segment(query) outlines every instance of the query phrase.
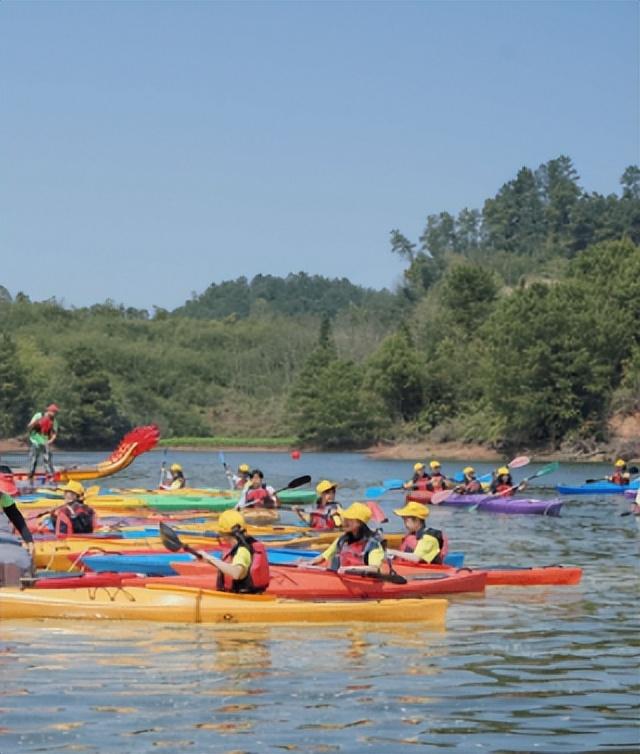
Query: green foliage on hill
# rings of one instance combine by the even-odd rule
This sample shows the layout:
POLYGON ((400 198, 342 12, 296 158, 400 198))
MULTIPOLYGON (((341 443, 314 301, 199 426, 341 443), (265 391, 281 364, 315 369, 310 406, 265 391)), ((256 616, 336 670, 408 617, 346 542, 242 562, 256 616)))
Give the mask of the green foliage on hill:
POLYGON ((363 447, 380 439, 431 437, 492 443, 503 448, 558 444, 572 438, 605 438, 611 411, 638 411, 640 389, 640 170, 632 165, 622 174, 620 195, 604 196, 582 190, 570 158, 560 157, 533 170, 524 167, 479 208, 429 215, 417 243, 396 230, 391 233, 391 251, 405 263, 404 281, 397 292, 365 290, 344 279, 333 280, 299 273, 283 279, 263 275, 215 284, 175 311, 125 308, 110 301, 87 308, 67 309, 54 299, 38 303, 0 287, 0 434, 7 436, 24 433, 30 413, 52 401, 60 404, 60 445, 108 448, 131 425, 157 421, 164 437, 270 437, 325 448, 363 447))

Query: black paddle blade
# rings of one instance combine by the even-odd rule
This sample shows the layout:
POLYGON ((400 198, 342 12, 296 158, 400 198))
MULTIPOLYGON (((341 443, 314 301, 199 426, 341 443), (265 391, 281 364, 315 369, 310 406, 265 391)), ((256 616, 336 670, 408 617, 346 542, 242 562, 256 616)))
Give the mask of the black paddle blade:
POLYGON ((159 528, 162 542, 166 549, 175 552, 182 550, 183 546, 176 532, 170 527, 163 522, 159 522, 159 528))
POLYGON ((367 573, 349 569, 345 569, 344 575, 353 576, 358 576, 362 578, 368 578, 380 581, 387 581, 396 584, 404 584, 408 583, 406 578, 394 571, 390 572, 391 573, 371 572, 367 573))
POLYGON ((290 481, 285 489, 293 489, 308 483, 312 480, 310 475, 304 475, 294 479, 290 481))

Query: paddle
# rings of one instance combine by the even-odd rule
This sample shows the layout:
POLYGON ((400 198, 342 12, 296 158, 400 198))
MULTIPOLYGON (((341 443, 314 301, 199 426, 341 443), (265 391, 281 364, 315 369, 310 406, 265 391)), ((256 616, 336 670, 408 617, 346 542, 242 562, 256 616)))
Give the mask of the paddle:
POLYGON ((176 531, 162 521, 158 523, 162 542, 165 548, 173 552, 178 552, 182 550, 194 555, 197 559, 204 560, 203 556, 195 549, 181 540, 176 531))
MULTIPOLYGON (((585 480, 585 484, 590 484, 602 481, 607 481, 610 479, 607 477, 601 477, 603 478, 589 479, 585 480)), ((628 469, 630 474, 637 475, 640 470, 637 466, 633 466, 628 469)), ((623 486, 625 485, 620 485, 623 486)))
MULTIPOLYGON (((308 483, 312 480, 310 475, 302 475, 302 476, 295 478, 289 482, 286 486, 277 490, 272 494, 275 498, 279 493, 289 489, 293 489, 308 483)), ((241 506, 241 508, 248 508, 253 506, 249 503, 241 506)))
POLYGON ((164 484, 166 472, 166 463, 167 449, 165 448, 163 452, 163 459, 161 465, 160 478, 158 487, 160 487, 164 484))
MULTIPOLYGON (((337 575, 351 576, 355 576, 363 578, 369 578, 381 581, 385 581, 396 584, 406 584, 408 579, 397 573, 390 565, 390 570, 388 574, 379 572, 364 572, 353 569, 346 569, 337 575)), ((325 572, 336 573, 323 566, 316 566, 303 563, 292 563, 290 564, 283 564, 278 567, 293 567, 304 570, 313 570, 325 572)))
POLYGON ((224 454, 221 450, 218 455, 221 463, 223 465, 224 471, 228 481, 230 489, 233 489, 233 478, 232 480, 233 475, 226 462, 224 454))
POLYGON ((403 480, 395 479, 384 480, 384 481, 382 486, 373 486, 365 489, 365 498, 376 498, 381 496, 391 490, 400 490, 404 488, 404 484, 403 480))

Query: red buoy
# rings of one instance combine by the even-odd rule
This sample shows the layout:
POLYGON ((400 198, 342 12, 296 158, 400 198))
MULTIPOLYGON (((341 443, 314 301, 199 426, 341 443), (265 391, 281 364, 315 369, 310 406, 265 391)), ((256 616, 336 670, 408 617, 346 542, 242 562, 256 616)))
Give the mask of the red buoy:
POLYGON ((294 460, 299 460, 301 455, 299 450, 296 449, 296 450, 291 451, 291 458, 294 460))

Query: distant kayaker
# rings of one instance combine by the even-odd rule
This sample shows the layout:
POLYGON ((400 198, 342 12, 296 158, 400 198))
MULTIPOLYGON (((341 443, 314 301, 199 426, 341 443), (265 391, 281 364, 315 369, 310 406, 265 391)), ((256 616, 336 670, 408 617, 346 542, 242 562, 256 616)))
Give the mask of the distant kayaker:
POLYGON ((323 552, 314 558, 303 563, 309 565, 324 563, 328 569, 341 573, 346 570, 367 573, 378 573, 385 558, 385 554, 382 543, 375 533, 367 525, 371 518, 372 512, 364 503, 354 502, 345 510, 341 514, 344 533, 335 539, 333 543, 323 552))
POLYGON ((319 482, 316 487, 316 491, 317 497, 314 509, 307 513, 301 507, 294 507, 294 510, 300 519, 314 529, 324 530, 337 528, 341 522, 339 511, 339 505, 336 500, 337 483, 325 479, 319 482))
POLYGON ((64 496, 64 505, 58 507, 50 514, 56 537, 64 537, 73 534, 92 534, 96 527, 96 517, 94 509, 84 502, 85 488, 81 483, 75 480, 70 480, 62 489, 64 496))
POLYGON ((221 541, 223 554, 221 558, 210 555, 204 551, 198 551, 203 558, 218 570, 216 590, 243 593, 261 593, 268 587, 270 578, 267 554, 264 545, 246 533, 246 521, 240 512, 233 510, 226 510, 219 516, 217 528, 221 541))
POLYGON ((463 469, 463 474, 464 478, 463 482, 455 487, 456 491, 462 494, 479 494, 483 492, 482 484, 476 477, 476 473, 474 467, 468 466, 463 469))
POLYGON ((627 467, 627 463, 622 459, 616 459, 614 466, 614 470, 611 476, 606 477, 609 482, 623 486, 630 484, 630 473, 627 467))
POLYGON ((418 490, 423 491, 430 489, 429 484, 431 480, 431 476, 427 473, 425 464, 416 461, 413 468, 414 472, 412 479, 407 482, 403 485, 405 489, 414 491, 418 490))
POLYGON ((447 489, 452 486, 446 476, 442 473, 440 461, 435 460, 430 461, 431 477, 428 489, 434 492, 441 491, 447 489))
POLYGON ((242 490, 246 486, 250 479, 251 470, 249 464, 243 463, 238 466, 236 474, 233 474, 231 478, 234 488, 242 490))
POLYGON ((446 553, 446 538, 440 530, 425 527, 425 522, 429 514, 428 506, 415 502, 410 502, 400 509, 395 509, 394 513, 402 518, 407 534, 403 539, 400 550, 387 549, 387 554, 396 557, 415 563, 426 563, 441 564, 446 553))
POLYGON ((492 481, 490 485, 490 491, 492 494, 496 494, 504 496, 512 496, 516 490, 521 490, 525 488, 525 482, 521 483, 518 485, 514 485, 511 473, 507 465, 499 468, 494 472, 492 481))
POLYGON ((3 475, 0 479, 0 507, 7 517, 22 539, 27 550, 32 557, 34 553, 34 546, 33 537, 24 518, 15 501, 14 497, 18 495, 18 490, 12 479, 6 477, 10 475, 3 475))
POLYGON ((264 482, 264 473, 259 469, 255 469, 250 472, 250 480, 245 486, 240 500, 237 506, 239 510, 248 507, 263 508, 273 508, 277 507, 277 500, 275 496, 275 489, 264 482))
POLYGON ((168 481, 160 485, 160 489, 171 490, 183 489, 186 485, 186 480, 181 464, 175 463, 171 465, 169 470, 170 474, 168 481))
POLYGON ((28 478, 32 487, 38 460, 42 455, 45 472, 53 478, 55 473, 53 463, 51 448, 58 435, 58 427, 57 416, 59 409, 57 405, 52 403, 42 412, 35 413, 27 426, 29 434, 29 469, 28 478))

